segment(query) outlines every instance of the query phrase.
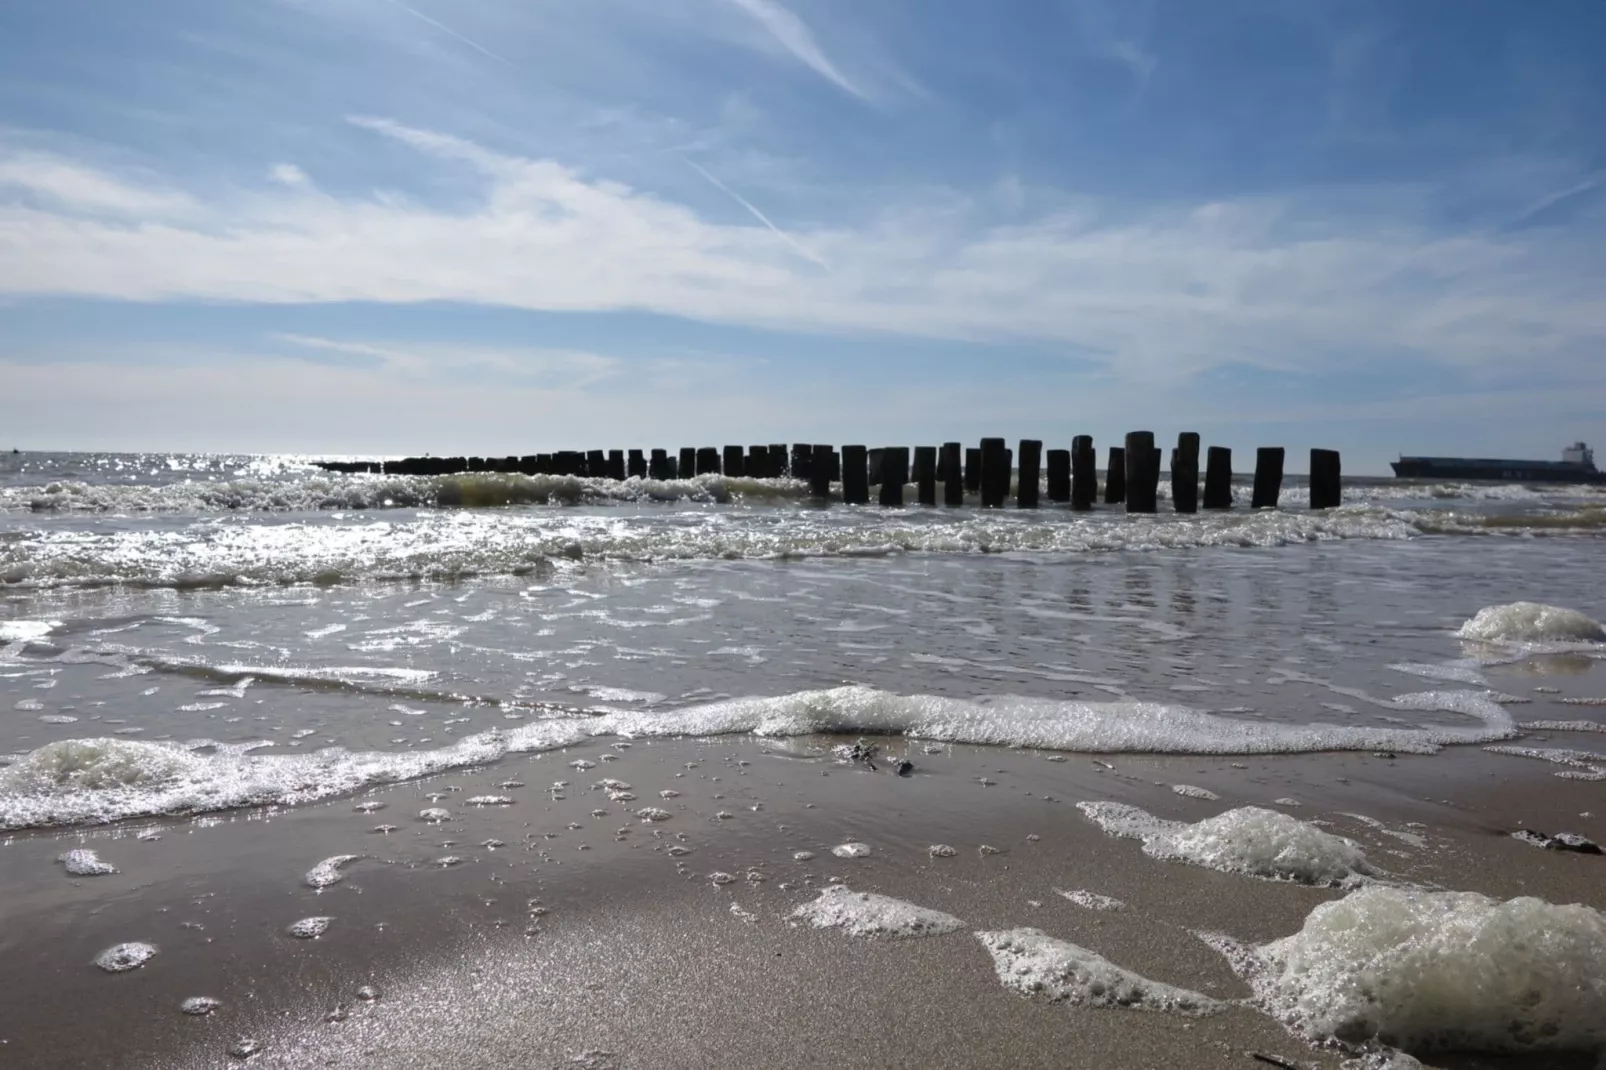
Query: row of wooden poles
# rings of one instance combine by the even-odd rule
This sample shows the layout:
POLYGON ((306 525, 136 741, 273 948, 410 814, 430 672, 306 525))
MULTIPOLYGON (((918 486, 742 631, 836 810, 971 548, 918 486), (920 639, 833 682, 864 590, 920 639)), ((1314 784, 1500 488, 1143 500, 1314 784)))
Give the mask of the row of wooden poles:
MULTIPOLYGON (((939 484, 945 506, 962 506, 966 494, 979 494, 983 507, 1003 507, 1010 496, 1013 477, 1016 504, 1022 508, 1038 508, 1040 497, 1078 509, 1091 509, 1099 498, 1093 439, 1075 436, 1070 449, 1044 449, 1041 440, 1020 440, 1018 453, 1002 438, 985 438, 973 449, 954 442, 933 446, 875 448, 802 444, 682 448, 677 455, 662 449, 567 451, 518 457, 416 457, 380 462, 318 462, 329 471, 422 475, 495 472, 615 479, 642 478, 665 480, 708 474, 765 479, 787 477, 809 482, 814 497, 829 500, 836 484, 846 504, 868 504, 873 485, 883 506, 903 506, 906 485, 915 484, 919 505, 936 506, 939 484)), ((1232 450, 1209 446, 1200 501, 1200 434, 1184 431, 1170 454, 1170 477, 1174 510, 1183 513, 1232 507, 1232 450)), ((1103 496, 1105 504, 1124 504, 1127 513, 1155 513, 1164 456, 1152 432, 1138 431, 1127 434, 1124 446, 1110 447, 1103 496)), ((1341 500, 1341 464, 1337 450, 1311 449, 1309 474, 1310 508, 1338 507, 1341 500)), ((1279 446, 1257 449, 1251 504, 1254 509, 1279 505, 1286 451, 1279 446)))

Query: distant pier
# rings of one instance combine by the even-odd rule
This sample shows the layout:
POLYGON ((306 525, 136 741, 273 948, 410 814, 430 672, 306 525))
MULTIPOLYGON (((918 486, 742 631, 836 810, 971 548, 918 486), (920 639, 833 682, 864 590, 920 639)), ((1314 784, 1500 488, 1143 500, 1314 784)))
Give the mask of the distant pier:
MULTIPOLYGON (((887 446, 800 444, 573 450, 505 457, 408 457, 384 461, 317 461, 315 466, 330 472, 422 476, 494 473, 623 481, 630 479, 673 480, 711 474, 758 479, 792 479, 808 484, 815 499, 869 505, 873 487, 880 506, 896 508, 905 505, 905 486, 914 485, 920 506, 963 506, 966 492, 979 496, 982 507, 1038 509, 1043 502, 1077 511, 1092 510, 1100 497, 1094 468, 1097 452, 1091 436, 1074 436, 1069 447, 1044 449, 1043 439, 1021 439, 1013 450, 1004 438, 984 438, 976 448, 949 441, 940 446, 887 446), (1046 457, 1046 495, 1041 484, 1046 457)), ((1181 513, 1232 508, 1232 455, 1226 447, 1209 446, 1201 495, 1199 433, 1182 432, 1168 455, 1172 510, 1181 513)), ((1157 513, 1164 452, 1150 431, 1133 431, 1110 450, 1102 501, 1131 513, 1157 513)), ((1337 450, 1310 450, 1309 507, 1328 510, 1341 504, 1341 465, 1337 450)), ((1277 508, 1281 497, 1285 451, 1281 446, 1257 449, 1250 509, 1277 508)))

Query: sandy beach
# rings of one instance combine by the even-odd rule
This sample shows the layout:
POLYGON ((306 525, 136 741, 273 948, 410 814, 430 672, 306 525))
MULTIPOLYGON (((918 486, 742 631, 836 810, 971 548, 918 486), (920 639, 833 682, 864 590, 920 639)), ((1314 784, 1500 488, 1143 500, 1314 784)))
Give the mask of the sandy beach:
MULTIPOLYGON (((1260 942, 1296 932, 1312 908, 1344 893, 1147 858, 1133 841, 1109 837, 1073 806, 1083 800, 1126 801, 1169 819, 1196 821, 1239 805, 1270 806, 1354 839, 1389 880, 1603 907, 1602 858, 1534 849, 1507 834, 1523 826, 1603 837, 1598 785, 1559 782, 1545 769, 1467 749, 1427 759, 1363 755, 1226 758, 1070 755, 890 742, 882 757, 914 763, 910 776, 836 759, 823 738, 770 743, 723 738, 604 743, 499 763, 301 808, 150 822, 81 834, 19 834, 2 847, 7 999, 0 1051, 18 1067, 198 1067, 235 1065, 239 1040, 257 1041, 251 1065, 283 1067, 845 1066, 1256 1067, 1255 1051, 1304 1067, 1338 1067, 1341 1054, 1314 1050, 1254 1008, 1233 1003, 1208 1016, 1069 1005, 1006 990, 973 932, 1030 927, 1089 948, 1131 972, 1227 1002, 1250 991, 1195 930, 1260 942), (964 929, 935 937, 863 939, 789 917, 836 882, 956 916, 964 929), (39 882, 61 851, 81 844, 118 868, 115 875, 39 882), (160 949, 147 966, 113 977, 89 965, 103 948, 135 939, 160 949), (352 854, 338 882, 316 891, 303 878, 321 859, 352 854), (334 919, 316 940, 287 936, 291 923, 320 915, 334 919), (1091 910, 1064 897, 1073 890, 1119 899, 1122 909, 1091 910), (209 1016, 184 1015, 179 1005, 197 995, 220 1001, 209 1016), (832 846, 865 843, 866 858, 835 858, 832 846), (626 783, 635 799, 610 799, 604 779, 626 783), (1178 783, 1220 794, 1219 801, 1177 794, 1178 783), (670 815, 655 822, 630 813, 650 805, 670 815), (417 816, 433 806, 451 814, 437 825, 417 816), (510 804, 469 805, 487 795, 510 804)), ((1430 1066, 1590 1066, 1548 1054, 1523 1058, 1445 1056, 1430 1066)))

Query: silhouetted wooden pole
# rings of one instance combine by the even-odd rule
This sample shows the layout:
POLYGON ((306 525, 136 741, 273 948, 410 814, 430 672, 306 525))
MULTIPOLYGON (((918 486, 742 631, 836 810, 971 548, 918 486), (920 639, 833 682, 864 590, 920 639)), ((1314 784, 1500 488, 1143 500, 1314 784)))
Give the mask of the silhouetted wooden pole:
POLYGON ((1073 437, 1071 455, 1072 473, 1071 498, 1072 508, 1080 510, 1091 509, 1097 498, 1096 454, 1091 436, 1082 435, 1073 437))
POLYGON ((1001 438, 983 438, 981 442, 981 490, 983 507, 1001 509, 1009 493, 1010 468, 1005 440, 1001 438))
POLYGON ((964 449, 964 462, 963 483, 967 492, 977 494, 981 492, 982 476, 982 452, 980 448, 968 447, 964 449))
POLYGON ((1252 508, 1275 508, 1278 503, 1284 468, 1285 450, 1281 447, 1262 447, 1257 450, 1256 466, 1253 489, 1252 508))
POLYGON ((750 445, 747 450, 747 457, 745 471, 747 476, 760 479, 769 478, 769 466, 768 445, 750 445))
POLYGON ((1038 508, 1040 491, 1042 444, 1040 440, 1020 440, 1019 475, 1017 489, 1017 503, 1019 508, 1038 508))
POLYGON ((909 478, 910 451, 908 447, 888 447, 883 450, 882 481, 880 485, 880 504, 884 506, 902 506, 904 502, 904 490, 909 478))
POLYGON ((852 505, 866 504, 869 499, 868 460, 867 448, 862 445, 845 445, 841 448, 842 484, 843 502, 852 505))
POLYGON ((718 447, 698 447, 695 453, 696 475, 711 474, 720 474, 720 453, 718 447))
POLYGON ((828 500, 830 496, 833 448, 828 445, 814 445, 809 448, 808 470, 812 496, 818 499, 828 500))
POLYGON ((886 452, 884 448, 869 448, 867 452, 867 478, 870 486, 878 486, 883 482, 884 474, 884 460, 886 452))
POLYGON ((625 451, 619 449, 609 450, 607 462, 607 470, 608 478, 618 481, 622 481, 626 478, 627 472, 625 451))
POLYGON ((965 485, 964 467, 962 462, 963 448, 959 442, 948 442, 942 448, 942 461, 944 488, 944 505, 949 506, 963 506, 965 485))
POLYGON ((651 479, 661 481, 673 478, 673 474, 669 470, 670 459, 665 449, 655 448, 650 451, 648 466, 648 474, 651 479))
POLYGON ((723 449, 723 474, 729 477, 742 477, 745 472, 743 447, 735 445, 726 445, 723 449))
POLYGON ((1208 447, 1203 506, 1207 509, 1230 509, 1232 505, 1232 486, 1231 451, 1228 447, 1212 446, 1208 447))
POLYGON ((935 446, 919 446, 914 448, 913 457, 913 481, 917 484, 919 505, 933 507, 936 503, 937 464, 938 452, 935 446))
POLYGON ((791 451, 790 474, 795 479, 807 481, 812 481, 814 450, 813 446, 808 444, 792 444, 791 451))
POLYGON ((1125 440, 1126 480, 1126 512, 1131 513, 1152 513, 1156 511, 1157 488, 1159 471, 1155 459, 1154 435, 1148 431, 1135 431, 1127 434, 1125 440))
POLYGON ((1338 507, 1341 503, 1341 465, 1338 451, 1323 449, 1312 449, 1310 464, 1310 508, 1321 509, 1338 507))
POLYGON ((1071 498, 1071 451, 1062 449, 1051 449, 1046 452, 1046 465, 1047 499, 1052 502, 1068 502, 1071 498))
POLYGON ((771 443, 768 450, 770 463, 769 472, 769 478, 780 478, 788 475, 788 450, 786 444, 771 443))
POLYGON ((607 471, 606 452, 599 449, 587 451, 584 456, 585 460, 585 470, 583 474, 590 478, 605 478, 607 471))
POLYGON ((1173 506, 1177 513, 1195 513, 1198 507, 1200 434, 1193 432, 1184 432, 1179 435, 1178 444, 1174 453, 1171 472, 1173 506))
POLYGON ((1124 447, 1111 447, 1107 464, 1105 494, 1105 503, 1110 504, 1124 503, 1126 494, 1126 452, 1124 447))

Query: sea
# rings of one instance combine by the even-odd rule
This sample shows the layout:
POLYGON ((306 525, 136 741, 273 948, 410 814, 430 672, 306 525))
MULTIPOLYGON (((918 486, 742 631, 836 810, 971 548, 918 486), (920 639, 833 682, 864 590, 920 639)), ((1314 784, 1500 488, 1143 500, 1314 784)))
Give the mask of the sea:
POLYGON ((362 786, 607 733, 907 734, 994 745, 1200 753, 1433 748, 1513 737, 1512 717, 1477 700, 1488 665, 1526 662, 1536 643, 1560 645, 1541 667, 1586 693, 1602 676, 1585 635, 1516 629, 1509 648, 1459 639, 1456 631, 1482 609, 1517 603, 1554 604, 1596 619, 1606 616, 1606 589, 1595 583, 1606 527, 1606 488, 1349 479, 1342 508, 1311 512, 1291 479, 1278 509, 1250 511, 1244 484, 1230 512, 1175 515, 1131 516, 1120 510, 849 507, 812 501, 806 485, 786 479, 607 480, 492 474, 428 477, 329 474, 298 457, 169 454, 27 453, 0 456, 0 704, 0 830, 323 798, 362 786), (36 783, 23 775, 30 757, 66 764, 36 783), (137 769, 147 761, 164 772, 146 782, 137 769))
MULTIPOLYGON (((1347 479, 1342 507, 1312 512, 1301 478, 1286 480, 1280 508, 1251 510, 1243 481, 1230 511, 1175 515, 1162 484, 1159 513, 1142 517, 1102 503, 1091 511, 853 506, 812 500, 807 485, 787 479, 608 480, 484 473, 430 477, 326 473, 305 457, 23 452, 0 456, 0 865, 43 837, 72 848, 90 830, 125 828, 151 839, 227 815, 292 812, 466 770, 527 770, 529 757, 572 747, 682 738, 955 745, 1062 756, 1183 755, 1440 756, 1478 747, 1564 791, 1597 794, 1606 770, 1599 734, 1606 719, 1606 589, 1598 580, 1606 538, 1606 487, 1347 479)), ((1212 832, 1244 859, 1299 840, 1261 814, 1212 832)), ((1606 993, 1598 987, 1543 1036, 1590 1046, 1606 993)), ((10 875, 15 900, 45 911, 59 871, 10 875)), ((993 948, 995 956, 1059 955, 1035 929, 993 948)), ((1587 910, 1576 946, 1606 954, 1606 920, 1587 910)), ((144 952, 133 944, 107 949, 100 971, 139 970, 144 952)), ((1103 811, 1094 816, 1120 835, 1161 836, 1103 811)), ((87 960, 61 968, 88 994, 98 972, 87 960)), ((120 889, 115 909, 137 919, 139 890, 120 889)), ((94 856, 75 856, 66 873, 96 873, 94 856)), ((340 879, 343 854, 310 873, 340 879)), ((1324 853, 1330 838, 1288 817, 1324 853)), ((1519 932, 1560 931, 1549 914, 1519 932)), ((1458 900, 1450 914, 1493 909, 1458 900)))

